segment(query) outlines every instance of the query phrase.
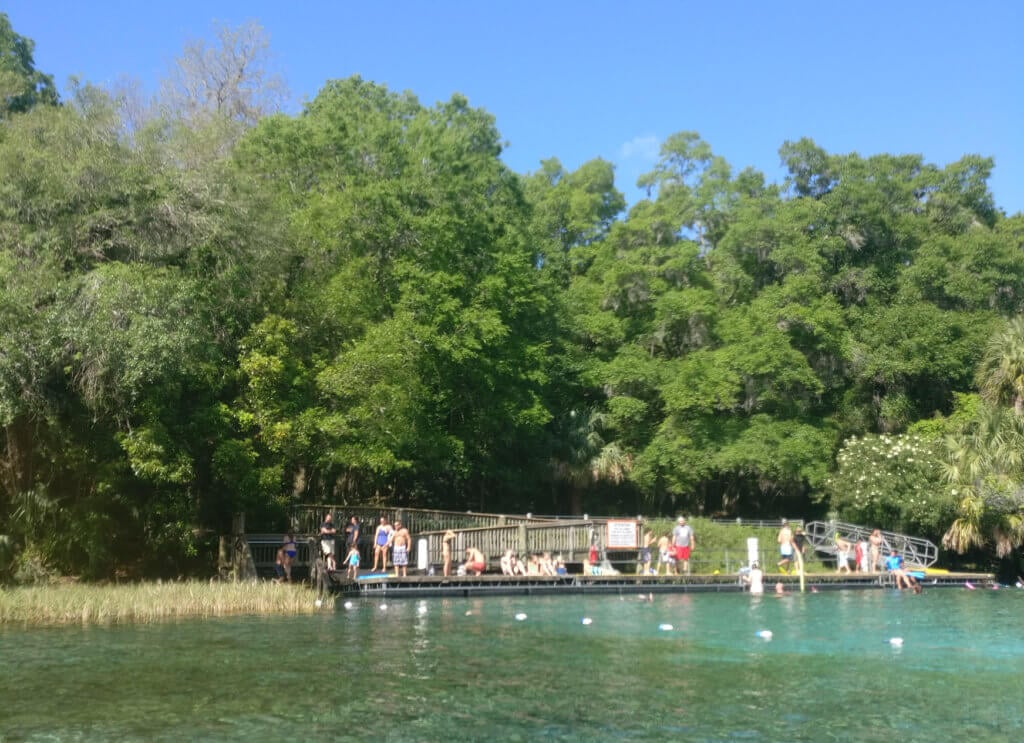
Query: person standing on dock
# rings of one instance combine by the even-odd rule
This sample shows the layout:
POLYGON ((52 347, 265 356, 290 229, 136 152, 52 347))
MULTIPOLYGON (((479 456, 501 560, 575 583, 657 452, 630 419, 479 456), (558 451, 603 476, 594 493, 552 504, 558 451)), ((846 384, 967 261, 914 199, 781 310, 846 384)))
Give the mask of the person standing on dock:
POLYGON ((855 548, 855 554, 856 568, 857 572, 864 573, 870 572, 869 565, 870 560, 869 555, 869 543, 865 538, 861 537, 857 542, 855 548))
POLYGON ((350 547, 346 560, 347 570, 346 574, 349 579, 354 580, 358 579, 358 570, 360 562, 360 556, 358 548, 354 545, 350 547))
POLYGON ((778 564, 779 572, 790 572, 792 568, 793 554, 794 549, 793 540, 793 535, 788 523, 788 519, 782 519, 781 526, 777 539, 779 545, 780 557, 778 564))
POLYGON ((656 570, 656 574, 661 575, 663 565, 664 567, 664 575, 674 575, 674 550, 671 548, 670 539, 666 534, 658 539, 659 555, 659 562, 656 570))
POLYGON ((452 551, 452 543, 456 536, 455 532, 449 529, 445 533, 442 538, 442 550, 443 576, 448 577, 451 573, 452 551))
POLYGON ((692 551, 695 546, 695 541, 693 529, 689 526, 685 517, 681 516, 677 519, 677 524, 673 530, 673 545, 675 549, 675 556, 677 564, 677 570, 682 574, 684 573, 688 575, 690 571, 689 563, 692 551))
POLYGON ((319 533, 320 537, 321 550, 324 555, 330 555, 334 553, 335 549, 335 538, 337 531, 333 521, 332 515, 329 511, 325 517, 324 521, 321 525, 319 533))
POLYGON ((400 521, 396 519, 392 545, 392 561, 396 570, 395 577, 407 577, 407 571, 409 555, 409 550, 411 546, 411 538, 408 530, 400 521))
POLYGON ((849 559, 850 559, 851 546, 850 542, 845 539, 837 532, 835 536, 835 540, 837 561, 837 574, 844 572, 850 573, 849 559))
POLYGON ((379 561, 381 566, 380 570, 387 571, 388 551, 391 540, 393 530, 389 523, 387 516, 381 516, 379 524, 375 531, 374 540, 374 561, 370 572, 376 572, 379 561))
POLYGON ((871 533, 869 537, 870 549, 870 573, 878 572, 881 568, 882 562, 883 538, 880 529, 875 528, 871 533))
POLYGON ((357 516, 351 515, 349 523, 345 526, 346 542, 346 555, 353 547, 358 550, 358 544, 361 528, 357 516))
POLYGON ((282 547, 282 566, 285 580, 290 583, 292 579, 291 572, 292 563, 297 556, 297 546, 293 535, 290 533, 283 536, 282 547))

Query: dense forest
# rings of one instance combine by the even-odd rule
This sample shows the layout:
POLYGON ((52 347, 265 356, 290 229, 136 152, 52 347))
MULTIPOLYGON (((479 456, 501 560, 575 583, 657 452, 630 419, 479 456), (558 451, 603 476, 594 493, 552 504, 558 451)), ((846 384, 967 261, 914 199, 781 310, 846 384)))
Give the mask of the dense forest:
POLYGON ((160 94, 143 105, 137 91, 73 83, 64 98, 33 61, 33 44, 0 16, 0 576, 21 581, 41 575, 173 575, 210 569, 212 540, 239 510, 257 527, 279 530, 292 503, 372 503, 505 512, 835 517, 921 534, 960 552, 1012 558, 1024 537, 1024 216, 1003 214, 987 188, 993 160, 974 154, 940 167, 916 155, 831 154, 807 139, 782 143, 779 154, 789 176, 775 184, 753 169, 736 170, 696 133, 683 131, 664 140, 658 165, 640 180, 649 197, 627 208, 610 163, 597 159, 569 171, 554 157, 525 175, 505 167, 497 122, 458 94, 434 106, 357 77, 328 81, 297 116, 276 112, 277 84, 261 65, 258 28, 221 29, 217 46, 189 48, 160 94))

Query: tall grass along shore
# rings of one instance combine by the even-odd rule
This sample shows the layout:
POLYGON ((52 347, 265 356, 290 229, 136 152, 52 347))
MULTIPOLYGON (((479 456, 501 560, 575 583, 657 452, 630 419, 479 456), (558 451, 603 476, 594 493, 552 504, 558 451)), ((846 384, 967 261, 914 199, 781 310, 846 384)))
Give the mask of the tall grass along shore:
POLYGON ((153 582, 125 585, 66 584, 0 589, 0 624, 57 625, 86 624, 141 623, 189 618, 206 618, 219 616, 305 614, 317 611, 313 593, 304 585, 281 585, 268 582, 226 583, 191 582, 153 582))

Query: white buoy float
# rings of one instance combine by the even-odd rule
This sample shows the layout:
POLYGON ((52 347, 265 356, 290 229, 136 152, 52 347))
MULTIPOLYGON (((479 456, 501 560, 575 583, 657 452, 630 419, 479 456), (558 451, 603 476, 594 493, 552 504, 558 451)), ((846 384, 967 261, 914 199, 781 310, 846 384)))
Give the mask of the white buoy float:
POLYGON ((388 608, 386 603, 382 603, 379 607, 381 611, 385 611, 388 608))
POLYGON ((523 621, 527 619, 527 614, 523 613, 517 613, 514 618, 518 621, 523 621))
POLYGON ((674 628, 672 624, 667 623, 663 623, 658 626, 659 631, 672 631, 674 628))
POLYGON ((891 646, 896 647, 900 647, 903 645, 904 641, 902 637, 891 637, 888 641, 891 646))
POLYGON ((584 625, 591 625, 593 620, 589 617, 583 617, 581 620, 581 624, 584 625))
POLYGON ((350 601, 346 601, 343 605, 346 610, 351 610, 353 607, 353 603, 350 601))
POLYGON ((315 605, 318 609, 319 608, 322 606, 322 600, 318 598, 318 599, 315 600, 315 605))
POLYGON ((762 639, 767 640, 771 640, 773 637, 773 632, 770 630, 759 630, 756 634, 756 636, 762 639))

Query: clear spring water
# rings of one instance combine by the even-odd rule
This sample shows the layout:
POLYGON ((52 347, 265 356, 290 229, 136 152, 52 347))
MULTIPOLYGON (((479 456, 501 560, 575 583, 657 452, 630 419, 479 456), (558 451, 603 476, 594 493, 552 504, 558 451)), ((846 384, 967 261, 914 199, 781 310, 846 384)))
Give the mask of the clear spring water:
POLYGON ((251 617, 137 626, 0 630, 0 738, 7 740, 289 740, 324 739, 416 741, 644 740, 729 741, 1024 741, 1024 590, 931 589, 919 596, 876 590, 755 597, 743 594, 655 595, 650 603, 635 595, 367 600, 304 617, 251 617), (770 641, 757 636, 762 629, 773 632, 770 641))

